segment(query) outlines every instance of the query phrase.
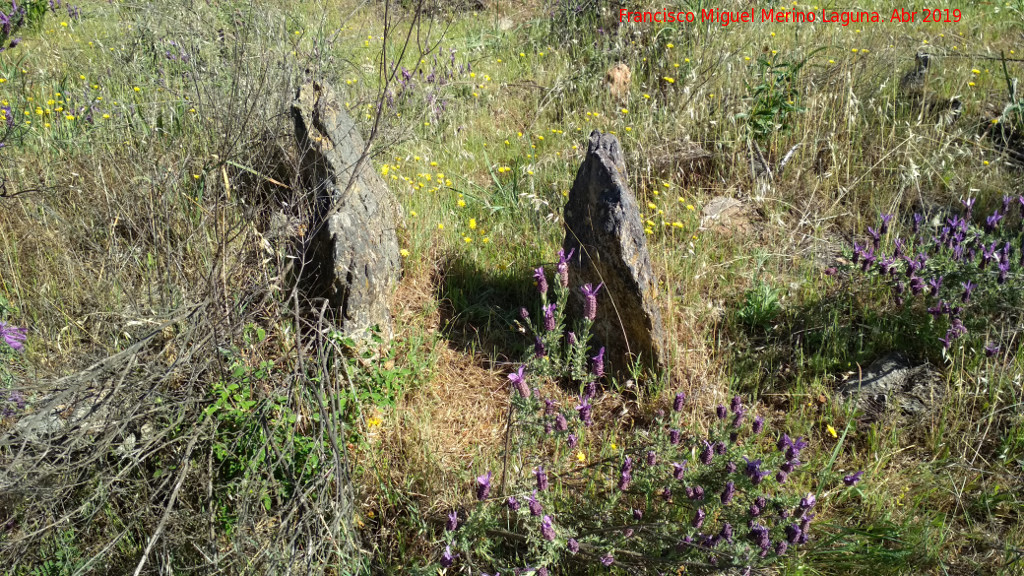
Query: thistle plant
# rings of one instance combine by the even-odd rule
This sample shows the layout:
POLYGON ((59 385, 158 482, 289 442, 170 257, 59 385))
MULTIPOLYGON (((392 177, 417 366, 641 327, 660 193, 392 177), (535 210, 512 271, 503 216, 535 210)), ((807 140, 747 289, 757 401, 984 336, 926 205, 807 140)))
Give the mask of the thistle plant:
MULTIPOLYGON (((970 197, 962 200, 958 209, 927 219, 920 213, 914 213, 910 222, 910 234, 902 234, 893 228, 894 216, 881 213, 877 227, 868 227, 866 240, 853 242, 850 267, 870 277, 887 289, 896 307, 929 314, 927 325, 934 333, 929 343, 946 354, 964 337, 984 327, 992 327, 1008 320, 1021 305, 1021 287, 1024 282, 1024 196, 1004 196, 990 212, 978 209, 976 199, 970 197)), ((987 342, 985 348, 987 355, 993 355, 1001 347, 999 342, 987 342)))
MULTIPOLYGON (((538 335, 547 355, 532 357, 508 376, 514 438, 503 462, 526 462, 526 466, 480 471, 468 495, 464 521, 453 513, 449 518, 439 553, 443 568, 459 563, 471 573, 545 574, 553 566, 619 567, 631 573, 671 571, 682 567, 695 571, 771 564, 796 553, 814 539, 813 522, 824 497, 858 484, 863 471, 847 476, 819 474, 819 493, 806 492, 800 479, 808 445, 804 438, 770 430, 754 407, 738 396, 708 412, 706 419, 691 419, 687 394, 678 390, 669 405, 656 412, 650 424, 618 434, 595 421, 594 404, 603 375, 599 351, 586 368, 586 382, 577 398, 566 401, 543 397, 533 383, 567 374, 558 371, 555 359, 572 359, 587 347, 589 323, 596 312, 596 302, 588 302, 573 344, 549 334, 548 325, 538 335)), ((543 269, 536 270, 536 277, 543 310, 549 306, 543 269)), ((564 302, 568 283, 556 275, 556 304, 564 302)), ((556 329, 564 319, 555 318, 556 329)))

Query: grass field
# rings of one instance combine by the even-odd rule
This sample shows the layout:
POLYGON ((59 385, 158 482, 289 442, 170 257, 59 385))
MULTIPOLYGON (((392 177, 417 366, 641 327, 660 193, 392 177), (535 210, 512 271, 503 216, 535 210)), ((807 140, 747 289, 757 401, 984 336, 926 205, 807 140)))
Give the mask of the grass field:
MULTIPOLYGON (((1024 124, 1024 6, 1019 1, 897 8, 959 10, 959 22, 889 22, 892 6, 868 1, 882 22, 683 24, 618 23, 619 9, 758 10, 772 6, 742 2, 637 6, 598 2, 448 4, 242 1, 128 3, 87 0, 76 6, 27 1, 0 51, 0 329, 28 328, 24 347, 0 344, 0 572, 17 575, 242 573, 523 574, 727 573, 804 574, 1024 574, 1024 398, 1021 300, 1024 195, 1024 124), (519 317, 521 306, 540 317, 534 270, 543 265, 552 283, 563 236, 562 209, 594 129, 618 136, 644 223, 670 349, 664 373, 599 381, 591 427, 578 423, 579 388, 566 386, 555 360, 538 361, 519 317), (294 126, 288 109, 300 83, 314 77, 329 81, 369 141, 370 161, 404 208, 399 237, 405 270, 393 303, 394 341, 346 342, 327 314, 312 313, 290 285, 288 247, 306 240, 307 201, 296 185, 294 126), (658 480, 636 473, 633 490, 617 490, 624 459, 672 449, 661 430, 680 427, 687 442, 727 434, 713 414, 736 394, 765 421, 765 433, 729 448, 728 458, 774 452, 779 434, 806 439, 800 470, 784 485, 767 480, 786 502, 817 493, 813 535, 801 547, 760 559, 746 536, 724 544, 716 566, 702 553, 669 555, 666 538, 694 514, 679 485, 673 504, 658 480), (965 334, 953 340, 928 294, 904 299, 883 274, 861 272, 853 244, 866 250, 883 214, 892 214, 891 230, 874 249, 893 253, 895 235, 911 238, 915 214, 923 215, 922 247, 969 198, 977 200, 963 234, 1007 242, 1008 268, 997 282, 998 247, 981 244, 965 264, 938 247, 927 270, 945 274, 949 302, 962 303, 965 334), (924 416, 869 419, 837 396, 837 389, 891 351, 938 368, 942 400, 924 416), (570 450, 541 430, 543 403, 517 395, 507 376, 525 362, 540 393, 568 415, 580 444, 570 450), (74 421, 76 400, 94 402, 100 422, 32 436, 22 424, 56 396, 74 421), (545 499, 558 535, 548 540, 539 519, 494 504, 511 493, 528 498, 539 464, 554 472, 545 499), (720 195, 741 200, 744 214, 728 226, 702 221, 703 208, 720 195), (628 93, 613 97, 605 75, 618 62, 632 70, 628 93), (478 503, 476 479, 494 471, 492 500, 478 503), (931 55, 927 71, 908 82, 920 54, 931 55), (839 479, 858 471, 863 479, 847 489, 839 479), (960 282, 979 284, 969 304, 960 282), (457 531, 444 527, 453 509, 460 519, 457 531), (680 390, 688 397, 682 411, 671 409, 680 390), (568 540, 577 534, 583 549, 571 555, 568 540)), ((758 490, 740 481, 742 502, 758 490)), ((792 3, 801 10, 841 9, 792 3)))

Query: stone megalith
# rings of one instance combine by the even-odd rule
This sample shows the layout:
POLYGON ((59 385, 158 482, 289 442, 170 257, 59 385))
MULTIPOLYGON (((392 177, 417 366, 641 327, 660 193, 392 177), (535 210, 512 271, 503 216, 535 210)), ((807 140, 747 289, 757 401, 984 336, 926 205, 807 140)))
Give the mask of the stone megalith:
POLYGON ((386 337, 390 337, 393 327, 389 304, 401 273, 401 263, 396 228, 402 216, 401 208, 371 164, 369 157, 364 155, 365 144, 354 123, 340 105, 332 89, 324 82, 312 81, 302 85, 292 106, 300 157, 299 179, 305 192, 310 194, 313 208, 308 268, 302 281, 310 296, 328 298, 347 336, 361 336, 372 326, 379 326, 386 337))
POLYGON ((626 167, 617 137, 595 131, 590 134, 587 156, 579 169, 564 210, 566 234, 563 244, 565 254, 574 251, 569 264, 570 289, 572 293, 570 313, 577 317, 582 316, 583 304, 580 287, 586 284, 593 286, 604 284, 597 296, 598 306, 593 329, 594 345, 606 347, 605 360, 612 370, 622 373, 636 359, 648 368, 659 370, 665 361, 664 336, 660 312, 656 304, 658 286, 653 273, 637 202, 627 183, 626 167))

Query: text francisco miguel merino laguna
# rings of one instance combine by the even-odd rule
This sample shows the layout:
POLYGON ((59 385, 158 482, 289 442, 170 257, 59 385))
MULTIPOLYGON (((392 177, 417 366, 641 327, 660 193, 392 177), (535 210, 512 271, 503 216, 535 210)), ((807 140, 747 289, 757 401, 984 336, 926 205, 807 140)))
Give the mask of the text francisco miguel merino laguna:
POLYGON ((888 22, 914 23, 919 22, 960 22, 962 15, 959 9, 951 9, 911 11, 895 8, 888 18, 874 11, 831 11, 827 10, 813 11, 762 9, 752 7, 748 10, 736 11, 722 10, 714 8, 700 10, 699 14, 691 11, 632 11, 621 9, 619 15, 619 22, 666 23, 676 22, 683 23, 717 23, 724 27, 734 23, 772 22, 783 23, 833 23, 847 26, 853 23, 888 22))

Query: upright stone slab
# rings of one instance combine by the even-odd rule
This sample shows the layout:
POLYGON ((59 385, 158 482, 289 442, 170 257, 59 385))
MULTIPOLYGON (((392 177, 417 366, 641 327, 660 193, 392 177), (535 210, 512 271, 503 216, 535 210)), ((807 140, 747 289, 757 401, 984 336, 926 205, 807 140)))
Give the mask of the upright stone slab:
POLYGON ((660 312, 656 305, 658 289, 651 265, 637 201, 627 184, 626 167, 617 137, 595 131, 590 134, 588 153, 578 172, 564 210, 564 219, 567 230, 563 245, 566 254, 574 250, 569 269, 570 284, 573 295, 571 313, 578 318, 583 313, 579 286, 605 284, 598 294, 598 309, 593 330, 596 345, 606 347, 605 361, 612 369, 621 373, 637 358, 648 368, 661 369, 664 361, 664 337, 660 312))
POLYGON ((396 231, 397 222, 401 217, 401 208, 373 168, 369 158, 362 158, 365 144, 352 120, 339 104, 332 89, 323 82, 312 81, 301 86, 292 107, 301 159, 300 180, 306 192, 313 194, 313 211, 310 271, 306 285, 311 296, 326 297, 338 313, 345 333, 354 336, 363 335, 368 328, 379 325, 388 337, 393 329, 389 303, 401 273, 401 261, 396 231))

